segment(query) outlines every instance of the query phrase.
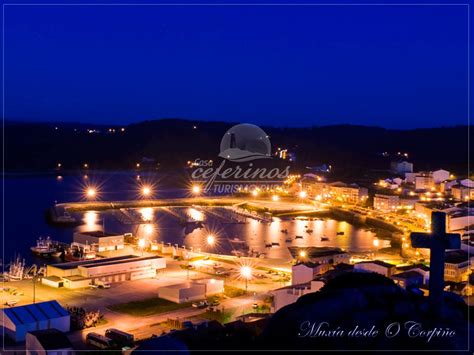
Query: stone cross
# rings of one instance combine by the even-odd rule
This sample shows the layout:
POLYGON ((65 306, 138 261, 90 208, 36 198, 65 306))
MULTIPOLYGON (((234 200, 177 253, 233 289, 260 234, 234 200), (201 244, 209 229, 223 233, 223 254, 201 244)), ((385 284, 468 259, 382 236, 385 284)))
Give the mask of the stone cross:
POLYGON ((415 232, 411 233, 411 242, 413 247, 418 248, 426 248, 430 249, 430 268, 429 291, 429 296, 432 301, 437 303, 443 301, 444 279, 445 249, 460 249, 460 234, 446 233, 446 214, 443 212, 432 212, 431 219, 431 233, 425 233, 415 232))

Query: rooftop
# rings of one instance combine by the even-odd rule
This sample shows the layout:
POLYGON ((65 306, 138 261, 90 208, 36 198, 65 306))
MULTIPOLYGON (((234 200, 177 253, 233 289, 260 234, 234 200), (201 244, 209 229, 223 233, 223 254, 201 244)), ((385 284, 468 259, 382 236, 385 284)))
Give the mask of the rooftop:
POLYGON ((16 325, 32 324, 32 323, 36 324, 39 322, 46 321, 53 319, 69 316, 69 313, 56 301, 49 301, 32 304, 19 306, 8 308, 3 309, 3 311, 8 318, 16 325))
POLYGON ((410 270, 412 271, 406 271, 398 274, 392 275, 392 278, 402 279, 419 278, 423 278, 423 275, 416 271, 410 270))
POLYGON ((386 268, 390 268, 395 267, 395 265, 387 263, 381 260, 374 260, 370 261, 365 261, 357 263, 356 265, 363 264, 375 264, 386 268))
POLYGON ((337 255, 341 254, 345 254, 347 253, 338 248, 324 247, 309 247, 305 248, 297 247, 287 247, 290 252, 293 258, 297 258, 299 256, 299 252, 303 250, 305 251, 309 259, 314 258, 329 256, 337 255))
POLYGON ((68 270, 76 268, 80 266, 86 268, 94 267, 101 265, 101 266, 105 265, 125 263, 133 261, 146 260, 161 258, 160 256, 150 256, 142 257, 134 255, 126 255, 122 256, 108 258, 104 258, 91 260, 85 260, 73 262, 69 262, 50 265, 63 270, 68 270))
POLYGON ((462 250, 452 250, 454 251, 450 251, 446 252, 445 257, 445 263, 455 264, 459 264, 465 262, 469 260, 469 255, 466 251, 462 250))
POLYGON ((90 236, 100 238, 102 237, 123 236, 122 234, 115 234, 103 231, 88 231, 84 232, 80 232, 76 234, 90 236))

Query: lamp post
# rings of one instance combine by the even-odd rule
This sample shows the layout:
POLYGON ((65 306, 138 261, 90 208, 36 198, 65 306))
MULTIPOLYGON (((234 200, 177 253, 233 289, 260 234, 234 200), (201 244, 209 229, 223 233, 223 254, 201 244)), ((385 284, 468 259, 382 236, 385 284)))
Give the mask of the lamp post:
POLYGON ((252 276, 252 270, 250 266, 242 266, 240 270, 240 273, 243 278, 244 278, 245 282, 245 290, 247 294, 248 288, 248 282, 252 276))

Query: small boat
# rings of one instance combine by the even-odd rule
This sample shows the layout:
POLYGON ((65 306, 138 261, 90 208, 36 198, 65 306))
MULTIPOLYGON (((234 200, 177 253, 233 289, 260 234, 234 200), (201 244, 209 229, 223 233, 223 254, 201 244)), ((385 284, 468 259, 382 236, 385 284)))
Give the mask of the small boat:
POLYGON ((281 232, 285 234, 289 233, 288 232, 288 230, 286 229, 282 229, 281 232))
POLYGON ((323 241, 328 241, 329 239, 330 238, 324 236, 320 238, 322 242, 323 241))
POLYGON ((39 256, 47 257, 50 256, 58 251, 58 250, 57 246, 55 246, 53 241, 51 240, 49 236, 45 239, 41 238, 37 239, 36 246, 31 247, 30 250, 35 254, 39 256))
POLYGON ((246 242, 237 237, 233 237, 235 238, 230 239, 230 242, 237 243, 246 243, 246 242))
POLYGON ((336 235, 344 235, 344 232, 337 232, 336 235))
POLYGON ((270 243, 265 243, 265 247, 267 248, 271 248, 272 246, 272 244, 270 243))
POLYGON ((271 242, 272 246, 280 246, 280 243, 278 242, 272 242, 272 244, 271 242))
POLYGON ((303 236, 298 235, 294 237, 296 238, 294 239, 303 239, 303 236))
POLYGON ((312 229, 308 229, 307 228, 306 233, 310 234, 314 231, 312 229))
POLYGON ((285 240, 286 243, 291 243, 292 241, 292 239, 290 238, 288 238, 286 239, 285 240))

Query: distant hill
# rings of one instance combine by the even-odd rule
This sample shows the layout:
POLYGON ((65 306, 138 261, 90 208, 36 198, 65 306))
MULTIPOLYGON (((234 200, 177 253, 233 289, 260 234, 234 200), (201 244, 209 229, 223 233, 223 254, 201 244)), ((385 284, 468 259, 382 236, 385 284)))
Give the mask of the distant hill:
MULTIPOLYGON (((5 122, 5 170, 10 171, 44 171, 53 170, 59 161, 64 169, 79 169, 86 161, 92 169, 131 169, 138 162, 143 162, 151 168, 172 169, 184 167, 188 160, 200 159, 216 159, 219 152, 219 147, 222 136, 234 123, 192 121, 177 119, 162 119, 121 126, 109 126, 66 123, 51 123, 5 122)), ((328 163, 342 176, 351 175, 357 176, 370 170, 387 169, 396 152, 408 152, 410 161, 414 162, 416 170, 435 169, 442 167, 458 174, 467 175, 468 145, 468 126, 407 130, 393 130, 376 127, 345 125, 330 126, 299 128, 284 128, 262 127, 270 137, 273 152, 277 147, 291 149, 296 155, 295 170, 305 172, 305 167, 328 163), (389 153, 390 157, 382 156, 383 152, 389 153)))

